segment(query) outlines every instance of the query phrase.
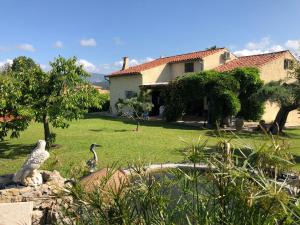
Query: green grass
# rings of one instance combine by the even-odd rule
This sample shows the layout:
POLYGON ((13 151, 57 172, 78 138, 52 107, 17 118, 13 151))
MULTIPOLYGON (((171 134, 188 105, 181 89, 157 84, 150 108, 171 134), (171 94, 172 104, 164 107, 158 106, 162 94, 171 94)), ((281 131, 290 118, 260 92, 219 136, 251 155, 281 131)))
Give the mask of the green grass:
MULTIPOLYGON (((201 135, 209 139, 208 145, 213 145, 219 140, 208 130, 203 130, 196 128, 173 124, 155 121, 148 121, 143 123, 139 132, 134 132, 135 124, 127 120, 115 119, 107 117, 100 117, 95 115, 91 115, 84 119, 77 121, 71 123, 69 129, 57 129, 53 130, 57 135, 57 143, 61 147, 50 150, 50 157, 44 167, 46 169, 57 169, 64 175, 68 175, 75 166, 83 164, 93 156, 89 151, 90 144, 96 143, 102 146, 96 149, 100 162, 100 167, 104 167, 110 165, 114 162, 118 162, 123 166, 139 158, 147 162, 155 163, 170 162, 180 162, 185 159, 181 151, 186 145, 179 139, 190 141, 197 138, 201 135)), ((43 135, 42 124, 33 123, 26 131, 22 132, 19 139, 6 139, 0 143, 0 174, 13 173, 20 167, 38 139, 43 139, 43 135)), ((288 130, 286 138, 292 146, 291 151, 295 154, 296 160, 300 162, 300 129, 288 130)), ((261 140, 262 135, 256 134, 252 135, 246 134, 239 134, 243 142, 252 144, 261 140)))

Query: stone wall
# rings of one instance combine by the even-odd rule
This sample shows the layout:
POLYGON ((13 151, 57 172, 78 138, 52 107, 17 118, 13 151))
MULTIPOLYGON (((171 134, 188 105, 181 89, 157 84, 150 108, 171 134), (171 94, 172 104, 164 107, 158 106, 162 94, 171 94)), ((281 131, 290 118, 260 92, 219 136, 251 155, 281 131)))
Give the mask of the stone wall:
POLYGON ((62 203, 62 200, 58 197, 60 192, 64 189, 65 185, 65 179, 60 176, 59 172, 55 171, 52 172, 48 171, 41 171, 43 179, 43 184, 35 187, 27 187, 13 184, 9 181, 12 175, 0 176, 1 189, 0 192, 0 203, 25 202, 33 202, 32 225, 38 225, 51 224, 59 222, 60 223, 65 224, 61 219, 59 207, 62 203))

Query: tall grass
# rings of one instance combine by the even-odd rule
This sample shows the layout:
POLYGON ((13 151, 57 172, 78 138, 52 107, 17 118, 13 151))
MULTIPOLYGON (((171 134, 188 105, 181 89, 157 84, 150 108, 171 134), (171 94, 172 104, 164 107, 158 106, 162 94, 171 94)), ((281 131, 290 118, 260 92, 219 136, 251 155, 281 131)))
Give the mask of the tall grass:
POLYGON ((277 137, 269 136, 263 144, 255 146, 251 146, 247 144, 238 147, 230 140, 220 137, 219 144, 212 149, 207 147, 207 139, 200 139, 193 142, 186 142, 186 147, 183 151, 188 161, 194 166, 190 169, 181 168, 153 173, 148 173, 143 163, 137 163, 131 167, 133 172, 127 181, 123 180, 118 187, 106 186, 116 167, 111 169, 94 192, 86 192, 78 183, 66 192, 73 199, 71 204, 64 208, 65 217, 74 224, 202 224, 220 224, 224 225, 249 224, 253 225, 268 224, 300 224, 300 208, 296 201, 298 197, 289 193, 285 182, 281 183, 277 182, 277 176, 283 171, 288 170, 291 164, 291 158, 285 143, 277 137), (200 164, 207 164, 207 169, 203 170, 196 166, 200 164))

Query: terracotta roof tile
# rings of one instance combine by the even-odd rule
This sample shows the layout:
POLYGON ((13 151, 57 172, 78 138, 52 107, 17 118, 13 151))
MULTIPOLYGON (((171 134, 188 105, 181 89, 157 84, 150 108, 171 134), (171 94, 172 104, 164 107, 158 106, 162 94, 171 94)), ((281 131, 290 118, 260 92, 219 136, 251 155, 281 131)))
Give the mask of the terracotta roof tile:
POLYGON ((218 49, 207 50, 190 53, 173 56, 160 58, 154 60, 146 63, 131 67, 127 68, 129 69, 117 71, 109 75, 108 76, 108 77, 115 76, 132 74, 136 74, 141 73, 141 72, 163 64, 172 63, 190 60, 200 59, 208 56, 218 52, 224 49, 225 48, 216 48, 218 49))
POLYGON ((230 71, 237 68, 246 67, 260 67, 269 62, 280 57, 289 51, 281 51, 279 52, 275 52, 264 54, 255 55, 247 56, 240 57, 236 59, 215 68, 215 70, 221 72, 230 71))

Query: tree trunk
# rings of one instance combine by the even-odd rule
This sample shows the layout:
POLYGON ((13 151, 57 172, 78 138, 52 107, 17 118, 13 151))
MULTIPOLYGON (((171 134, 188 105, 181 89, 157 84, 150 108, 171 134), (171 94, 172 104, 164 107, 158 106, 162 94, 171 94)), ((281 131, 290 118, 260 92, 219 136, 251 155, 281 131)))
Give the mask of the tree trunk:
POLYGON ((282 133, 282 131, 285 125, 289 112, 293 110, 297 109, 297 106, 295 105, 291 105, 293 106, 287 106, 281 107, 277 114, 275 119, 273 123, 269 129, 269 133, 274 134, 278 134, 282 133))
POLYGON ((47 115, 44 115, 43 117, 44 133, 44 137, 47 144, 47 147, 51 147, 49 146, 50 144, 51 135, 50 130, 49 123, 47 115))

